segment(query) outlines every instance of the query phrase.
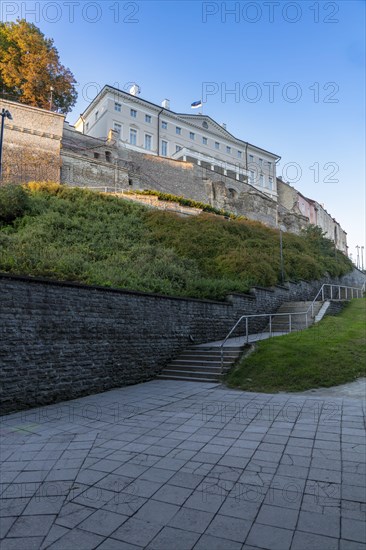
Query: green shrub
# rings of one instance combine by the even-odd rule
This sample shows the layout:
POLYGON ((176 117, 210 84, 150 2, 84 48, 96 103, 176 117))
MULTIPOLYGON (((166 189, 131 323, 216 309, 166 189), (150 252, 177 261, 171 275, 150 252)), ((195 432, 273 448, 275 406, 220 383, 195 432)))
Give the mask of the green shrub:
POLYGON ((0 187, 0 224, 9 224, 19 217, 23 216, 29 207, 29 200, 27 192, 21 187, 23 186, 9 184, 0 187))
MULTIPOLYGON (((260 223, 243 219, 228 219, 205 212, 197 216, 184 217, 171 213, 150 209, 140 204, 109 195, 47 182, 34 182, 24 189, 12 186, 1 193, 18 193, 25 201, 10 225, 0 226, 0 270, 13 273, 42 276, 91 284, 181 296, 221 299, 230 292, 247 292, 252 285, 270 286, 280 282, 280 249, 278 232, 260 223)), ((293 279, 317 279, 328 273, 332 276, 344 274, 353 267, 342 253, 335 254, 334 246, 315 230, 300 236, 287 233, 283 234, 283 252, 286 277, 293 279)), ((3 203, 9 207, 12 201, 8 200, 3 203)))

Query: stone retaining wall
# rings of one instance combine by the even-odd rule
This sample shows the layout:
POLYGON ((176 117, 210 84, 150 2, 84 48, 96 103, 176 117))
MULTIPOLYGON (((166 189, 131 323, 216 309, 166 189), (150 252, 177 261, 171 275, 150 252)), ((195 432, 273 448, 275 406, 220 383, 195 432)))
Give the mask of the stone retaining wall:
MULTIPOLYGON (((323 281, 289 283, 288 288, 278 287, 271 289, 253 288, 249 294, 233 294, 224 302, 179 298, 82 285, 0 274, 0 360, 2 403, 2 412, 8 412, 61 401, 107 390, 114 387, 142 382, 154 378, 170 359, 191 343, 191 337, 198 343, 224 338, 239 317, 245 314, 274 312, 285 300, 306 300, 314 297, 323 281)), ((260 321, 254 328, 260 330, 264 323, 260 321)))

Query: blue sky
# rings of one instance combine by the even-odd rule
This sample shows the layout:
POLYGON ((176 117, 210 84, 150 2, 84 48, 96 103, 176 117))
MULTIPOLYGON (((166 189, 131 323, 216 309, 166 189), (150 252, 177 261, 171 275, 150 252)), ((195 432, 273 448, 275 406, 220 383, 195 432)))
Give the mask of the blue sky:
POLYGON ((282 156, 278 172, 304 194, 322 203, 347 232, 350 251, 355 259, 355 245, 365 245, 365 31, 365 2, 349 0, 337 2, 300 0, 296 2, 276 1, 209 2, 189 1, 127 1, 105 0, 101 2, 77 1, 18 2, 2 0, 2 21, 22 16, 37 24, 47 36, 54 38, 62 62, 72 70, 78 82, 79 96, 78 103, 68 118, 72 124, 106 82, 124 88, 130 82, 137 82, 142 89, 141 97, 157 103, 169 97, 173 111, 190 112, 191 101, 205 98, 203 111, 219 122, 225 122, 229 131, 234 135, 282 156))

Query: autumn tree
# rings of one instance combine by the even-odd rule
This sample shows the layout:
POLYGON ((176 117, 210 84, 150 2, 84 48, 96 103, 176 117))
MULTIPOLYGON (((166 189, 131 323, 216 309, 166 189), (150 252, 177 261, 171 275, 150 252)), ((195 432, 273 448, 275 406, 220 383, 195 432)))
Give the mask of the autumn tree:
POLYGON ((52 39, 46 38, 42 32, 34 25, 22 19, 15 22, 0 23, 0 95, 6 98, 37 107, 49 109, 51 104, 50 100, 52 88, 52 110, 65 114, 69 112, 76 102, 77 94, 75 86, 76 82, 72 72, 60 63, 59 55, 52 39))

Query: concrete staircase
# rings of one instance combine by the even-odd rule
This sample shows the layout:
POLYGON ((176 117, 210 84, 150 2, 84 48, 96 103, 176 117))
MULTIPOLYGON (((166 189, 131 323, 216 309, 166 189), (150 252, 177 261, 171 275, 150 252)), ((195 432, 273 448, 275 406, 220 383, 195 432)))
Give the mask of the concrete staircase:
POLYGON ((171 361, 158 377, 161 379, 184 380, 206 382, 217 382, 233 365, 237 361, 243 350, 243 346, 225 346, 223 354, 223 372, 221 372, 221 350, 219 346, 208 345, 203 345, 193 346, 186 349, 176 358, 171 361))
MULTIPOLYGON (((316 316, 318 315, 323 305, 323 302, 315 302, 314 305, 313 312, 314 316, 312 317, 310 309, 307 318, 307 325, 306 322, 306 315, 291 315, 291 331, 303 330, 308 326, 312 325, 315 321, 316 316)), ((303 313, 308 310, 312 303, 311 301, 303 301, 299 302, 284 302, 276 312, 276 314, 288 314, 303 313)), ((284 315, 282 316, 276 316, 272 318, 272 332, 282 332, 286 333, 289 332, 289 315, 284 315)), ((269 324, 266 329, 269 330, 269 324)))

